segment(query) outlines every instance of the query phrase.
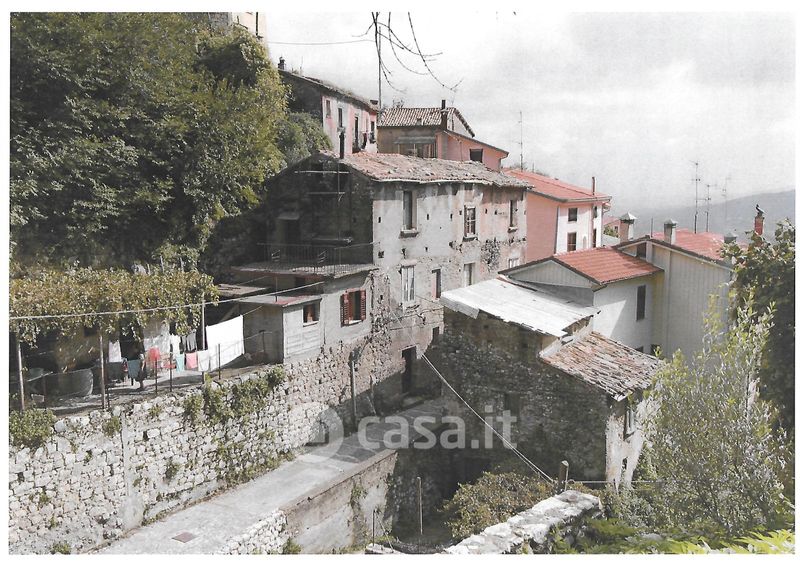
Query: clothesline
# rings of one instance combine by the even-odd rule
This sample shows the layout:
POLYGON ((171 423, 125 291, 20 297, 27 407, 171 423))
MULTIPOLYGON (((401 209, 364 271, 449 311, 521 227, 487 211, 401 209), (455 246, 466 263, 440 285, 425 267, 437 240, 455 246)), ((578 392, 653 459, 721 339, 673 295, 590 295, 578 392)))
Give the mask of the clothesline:
MULTIPOLYGON (((112 311, 69 313, 62 314, 48 315, 12 316, 8 320, 33 320, 57 318, 65 318, 87 316, 100 316, 149 312, 204 306, 205 302, 176 305, 148 308, 146 309, 133 309, 112 311)), ((319 285, 323 283, 322 281, 279 291, 267 292, 260 294, 221 300, 216 301, 210 304, 217 305, 241 300, 243 298, 251 299, 261 297, 274 296, 319 285)))

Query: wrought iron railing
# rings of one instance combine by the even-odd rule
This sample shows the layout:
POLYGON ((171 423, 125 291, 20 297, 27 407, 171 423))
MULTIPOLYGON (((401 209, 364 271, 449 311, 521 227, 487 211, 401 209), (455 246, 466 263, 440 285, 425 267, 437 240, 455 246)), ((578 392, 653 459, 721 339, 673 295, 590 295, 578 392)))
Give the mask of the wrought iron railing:
POLYGON ((372 243, 338 246, 310 244, 261 244, 264 248, 264 259, 265 263, 299 269, 299 271, 335 275, 353 271, 363 265, 373 263, 373 248, 372 243))

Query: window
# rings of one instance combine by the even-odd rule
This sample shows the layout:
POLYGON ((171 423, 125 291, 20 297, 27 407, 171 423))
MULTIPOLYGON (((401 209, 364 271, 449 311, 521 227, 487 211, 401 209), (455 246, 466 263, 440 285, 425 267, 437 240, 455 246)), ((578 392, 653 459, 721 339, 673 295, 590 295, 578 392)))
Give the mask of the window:
POLYGON ((331 118, 331 101, 329 100, 325 100, 325 113, 327 118, 331 118))
POLYGON ((358 116, 355 117, 354 132, 354 139, 356 143, 358 142, 359 132, 359 120, 358 116))
POLYGON ((440 335, 440 328, 437 326, 432 329, 432 344, 434 345, 438 344, 440 335))
POLYGON ((413 230, 415 227, 416 214, 415 213, 415 200, 413 191, 403 191, 403 230, 413 230))
POLYGON ((598 231, 596 230, 592 230, 592 248, 596 248, 597 246, 597 237, 598 231))
POLYGON ((509 228, 513 228, 517 226, 517 200, 511 199, 509 207, 509 228))
POLYGON ((370 137, 369 139, 370 143, 375 143, 375 121, 373 120, 371 121, 370 122, 370 137))
POLYGON ((441 283, 441 269, 432 269, 433 289, 433 298, 440 298, 442 290, 441 283))
POLYGON ((343 108, 339 107, 338 110, 338 126, 339 128, 343 128, 344 124, 343 117, 343 108))
POLYGON ((471 149, 469 150, 470 154, 470 160, 473 161, 478 162, 482 162, 483 160, 483 149, 471 149))
POLYGON ((599 207, 595 206, 593 208, 593 218, 598 218, 599 214, 599 207))
POLYGON ((575 251, 577 248, 577 232, 569 232, 567 235, 567 251, 575 251))
POLYGON ((415 302, 415 280, 414 265, 410 266, 402 266, 401 269, 402 291, 402 298, 403 304, 410 304, 415 302))
POLYGON ((464 211, 464 237, 474 237, 476 234, 476 210, 474 206, 465 206, 464 211))
POLYGON ((637 288, 636 318, 637 321, 645 318, 646 310, 646 285, 642 285, 637 288))
POLYGON ((508 261, 508 268, 518 267, 520 261, 518 257, 516 258, 509 258, 508 261))
POLYGON ((464 285, 467 286, 474 284, 475 268, 475 263, 465 263, 464 266, 464 285))
POLYGON ((636 404, 634 400, 628 397, 625 402, 624 434, 624 436, 629 436, 635 432, 637 427, 636 418, 636 404))
POLYGON ((342 295, 340 300, 341 308, 341 322, 342 326, 356 323, 365 320, 366 316, 366 291, 362 289, 357 289, 348 291, 342 295))
POLYGON ((578 208, 569 208, 568 211, 568 220, 569 222, 573 222, 577 221, 578 215, 578 208))
POLYGON ((503 406, 504 410, 508 410, 511 416, 518 417, 520 413, 520 397, 518 394, 504 393, 504 404, 503 406))
POLYGON ((304 324, 309 324, 316 323, 319 319, 319 303, 314 303, 303 306, 303 320, 304 324))

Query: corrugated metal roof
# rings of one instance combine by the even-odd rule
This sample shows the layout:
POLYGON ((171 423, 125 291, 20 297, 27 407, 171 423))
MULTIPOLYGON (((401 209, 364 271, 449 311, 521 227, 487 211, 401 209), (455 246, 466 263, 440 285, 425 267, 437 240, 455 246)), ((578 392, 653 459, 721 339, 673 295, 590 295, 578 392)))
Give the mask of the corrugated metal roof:
POLYGON ((447 308, 476 318, 481 311, 507 322, 515 323, 533 331, 559 337, 567 334, 564 330, 573 324, 597 313, 598 309, 573 302, 542 291, 520 286, 500 277, 469 286, 444 292, 440 302, 447 308))
MULTIPOLYGON (((503 187, 527 188, 529 185, 523 181, 489 168, 480 162, 468 161, 456 161, 440 159, 424 158, 394 154, 359 152, 361 153, 347 155, 340 161, 372 179, 385 182, 392 181, 402 181, 424 183, 448 183, 453 182, 482 184, 503 187)), ((327 153, 330 157, 335 154, 327 153)))
POLYGON ((540 357, 544 362, 567 374, 578 378, 605 391, 617 400, 623 399, 635 391, 648 388, 661 362, 653 356, 647 355, 595 332, 591 332, 562 347, 556 353, 540 357))
MULTIPOLYGON (((432 107, 417 108, 393 107, 382 110, 378 125, 380 127, 412 127, 416 126, 435 127, 441 126, 441 118, 442 108, 432 107)), ((456 116, 470 134, 474 137, 475 133, 458 110, 456 107, 447 107, 443 110, 447 113, 447 124, 452 125, 456 116)))
POLYGON ((581 188, 543 175, 517 169, 506 168, 504 172, 527 182, 532 185, 534 193, 563 202, 578 201, 608 201, 612 198, 608 195, 597 192, 593 194, 590 189, 581 188))

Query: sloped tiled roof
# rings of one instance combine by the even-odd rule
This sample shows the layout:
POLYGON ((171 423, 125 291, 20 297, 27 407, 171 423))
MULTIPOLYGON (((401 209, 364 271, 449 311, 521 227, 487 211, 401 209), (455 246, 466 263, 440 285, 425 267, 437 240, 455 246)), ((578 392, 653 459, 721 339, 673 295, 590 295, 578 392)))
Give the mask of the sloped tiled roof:
POLYGON ((333 84, 317 78, 302 75, 286 70, 280 69, 279 73, 284 80, 293 81, 291 80, 301 81, 314 86, 321 90, 326 91, 336 96, 347 99, 359 105, 368 110, 377 112, 377 105, 371 101, 333 84))
MULTIPOLYGON (((688 229, 676 229, 676 242, 673 246, 710 260, 717 261, 723 260, 721 253, 721 249, 724 242, 724 236, 719 234, 708 232, 702 232, 696 233, 688 229)), ((651 239, 660 241, 660 243, 664 243, 664 236, 663 232, 653 233, 651 239)))
POLYGON ((374 180, 385 182, 394 181, 424 183, 448 183, 453 182, 481 184, 502 187, 528 188, 525 182, 487 167, 482 163, 471 161, 457 161, 391 154, 361 152, 356 154, 346 155, 341 162, 374 180))
POLYGON ((661 362, 653 356, 648 355, 592 331, 587 335, 579 337, 550 355, 542 356, 542 360, 549 365, 565 373, 603 390, 617 400, 621 400, 635 391, 648 388, 661 362))
MULTIPOLYGON (((548 261, 554 261, 601 285, 609 283, 648 275, 662 271, 660 268, 647 262, 642 259, 632 256, 613 248, 601 247, 585 250, 562 253, 514 268, 514 270, 548 261)), ((503 273, 510 272, 506 269, 503 273)))
MULTIPOLYGON (((442 109, 437 107, 421 108, 392 107, 382 110, 378 125, 380 127, 412 127, 416 126, 439 127, 441 124, 441 115, 442 109)), ((447 113, 447 123, 451 125, 456 117, 460 120, 470 135, 475 136, 474 132, 457 108, 453 107, 447 107, 444 109, 447 113)))
POLYGON ((580 201, 608 201, 612 198, 608 195, 596 192, 592 194, 591 190, 571 185, 559 180, 531 172, 514 169, 504 169, 504 172, 527 182, 533 187, 532 192, 556 200, 563 202, 580 201))

